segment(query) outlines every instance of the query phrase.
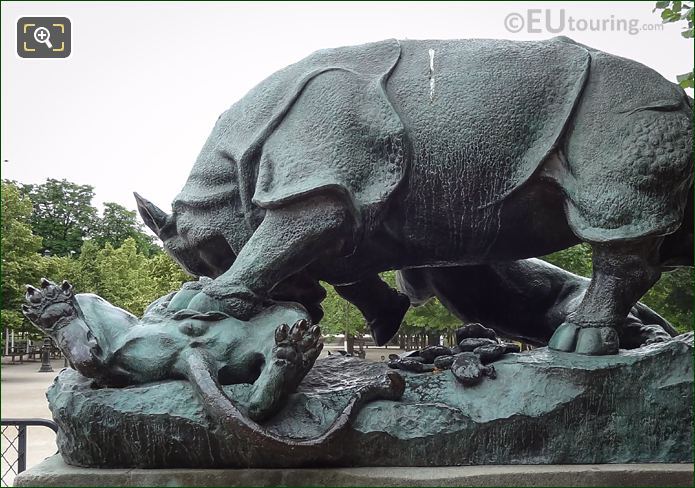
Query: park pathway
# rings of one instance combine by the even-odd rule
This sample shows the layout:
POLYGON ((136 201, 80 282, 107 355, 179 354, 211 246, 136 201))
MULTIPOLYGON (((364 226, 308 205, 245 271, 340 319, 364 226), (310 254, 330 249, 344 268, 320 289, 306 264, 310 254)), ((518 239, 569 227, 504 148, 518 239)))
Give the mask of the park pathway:
MULTIPOLYGON (((52 419, 45 393, 55 377, 62 368, 64 363, 62 359, 52 361, 53 373, 37 373, 41 362, 26 362, 22 364, 3 364, 0 373, 0 386, 1 396, 0 405, 2 418, 37 418, 52 419)), ((27 468, 39 463, 44 459, 56 453, 57 450, 54 431, 44 427, 30 427, 27 431, 27 468)), ((0 448, 3 452, 9 446, 7 441, 3 436, 0 448)), ((11 485, 14 477, 8 474, 3 481, 11 485)), ((1 469, 4 474, 8 468, 3 458, 1 469)), ((12 428, 7 429, 8 434, 15 435, 16 431, 12 428)), ((7 453, 11 459, 15 459, 11 448, 7 453)))

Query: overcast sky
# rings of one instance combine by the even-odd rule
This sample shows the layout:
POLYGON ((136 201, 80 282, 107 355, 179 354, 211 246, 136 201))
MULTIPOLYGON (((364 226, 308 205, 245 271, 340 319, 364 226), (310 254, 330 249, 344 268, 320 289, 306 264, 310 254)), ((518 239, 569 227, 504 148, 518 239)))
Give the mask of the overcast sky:
POLYGON ((347 3, 175 3, 3 2, 2 8, 2 177, 35 184, 49 177, 94 185, 97 205, 110 200, 135 209, 131 191, 138 191, 166 209, 184 183, 193 162, 220 113, 268 75, 318 49, 393 38, 427 39, 466 38, 543 39, 558 35, 545 30, 545 12, 531 13, 542 33, 527 32, 527 22, 517 34, 505 28, 505 20, 514 31, 520 28, 518 12, 528 22, 529 9, 550 9, 551 27, 558 27, 564 7, 565 29, 562 34, 601 50, 640 61, 671 80, 692 68, 693 42, 680 37, 680 26, 667 25, 661 30, 658 14, 652 12, 653 2, 605 2, 347 3), (72 54, 66 59, 20 59, 16 53, 16 22, 22 16, 67 16, 72 22, 72 54), (581 30, 591 20, 606 20, 606 31, 581 30), (633 18, 639 32, 631 34, 620 28, 633 18))

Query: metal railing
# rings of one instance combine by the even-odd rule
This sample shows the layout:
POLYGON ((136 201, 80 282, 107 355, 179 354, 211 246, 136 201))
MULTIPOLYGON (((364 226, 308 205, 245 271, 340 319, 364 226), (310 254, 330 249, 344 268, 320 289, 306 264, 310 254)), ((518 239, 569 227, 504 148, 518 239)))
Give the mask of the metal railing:
POLYGON ((6 481, 9 475, 13 477, 17 475, 26 469, 27 443, 27 428, 37 426, 47 427, 57 433, 58 427, 56 423, 46 419, 30 418, 24 419, 5 418, 1 419, 2 437, 6 440, 8 445, 2 450, 1 457, 8 467, 1 474, 0 486, 10 486, 6 481), (11 433, 16 431, 16 435, 11 437, 11 433), (10 456, 15 452, 17 456, 10 456))

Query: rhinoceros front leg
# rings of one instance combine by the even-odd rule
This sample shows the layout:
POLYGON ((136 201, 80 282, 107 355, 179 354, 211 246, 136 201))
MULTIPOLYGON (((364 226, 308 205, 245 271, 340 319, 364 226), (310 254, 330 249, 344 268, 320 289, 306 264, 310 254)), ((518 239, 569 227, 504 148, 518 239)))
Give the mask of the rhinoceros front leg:
POLYGON ((336 292, 343 298, 347 300, 357 307, 365 318, 375 342, 379 346, 385 345, 398 331, 402 322, 403 318, 410 306, 410 301, 407 296, 393 289, 380 278, 378 274, 364 276, 360 281, 350 285, 334 286, 336 292))
POLYGON ((195 297, 188 306, 193 309, 205 312, 213 310, 222 311, 242 320, 248 320, 260 311, 272 288, 284 279, 300 271, 314 261, 331 254, 339 255, 353 237, 353 220, 346 206, 339 198, 327 195, 320 195, 267 211, 263 221, 239 253, 231 268, 203 288, 203 292, 195 297))
POLYGON ((610 243, 592 244, 593 256, 593 275, 585 296, 575 311, 568 315, 566 321, 555 331, 548 344, 550 348, 563 351, 572 351, 583 354, 596 355, 617 354, 619 346, 618 334, 615 329, 625 327, 628 314, 638 300, 659 278, 661 273, 654 258, 659 241, 655 238, 633 243, 610 243))

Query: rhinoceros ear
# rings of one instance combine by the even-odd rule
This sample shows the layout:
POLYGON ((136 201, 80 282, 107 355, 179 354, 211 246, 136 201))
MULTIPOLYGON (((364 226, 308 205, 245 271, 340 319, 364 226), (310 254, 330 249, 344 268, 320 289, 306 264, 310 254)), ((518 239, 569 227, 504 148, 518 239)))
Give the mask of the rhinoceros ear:
POLYGON ((168 214, 149 201, 145 199, 136 192, 133 193, 136 200, 139 212, 144 222, 156 235, 160 237, 161 230, 164 226, 168 218, 168 214))

